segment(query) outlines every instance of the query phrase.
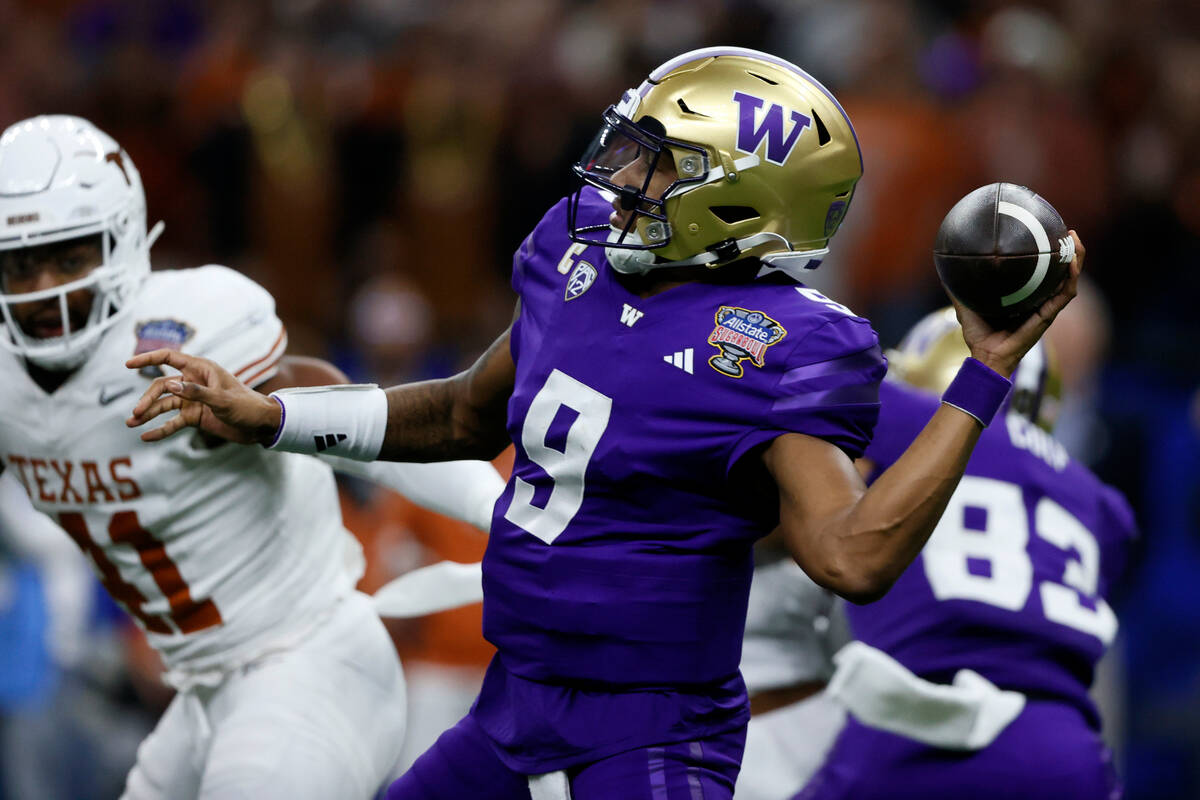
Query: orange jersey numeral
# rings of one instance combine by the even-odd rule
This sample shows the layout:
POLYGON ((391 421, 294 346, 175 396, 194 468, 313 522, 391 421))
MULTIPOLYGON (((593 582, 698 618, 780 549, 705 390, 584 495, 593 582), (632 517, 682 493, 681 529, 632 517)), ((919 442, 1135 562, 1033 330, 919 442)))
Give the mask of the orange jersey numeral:
MULTIPOLYGON (((171 609, 169 618, 180 632, 188 634, 222 623, 221 615, 211 599, 195 602, 177 566, 166 553, 165 545, 142 527, 135 511, 121 511, 114 514, 108 526, 109 537, 113 544, 127 544, 135 549, 143 566, 149 571, 159 589, 167 599, 171 609)), ((83 515, 77 512, 61 512, 58 516, 61 526, 92 560, 101 574, 101 582, 113 598, 121 604, 151 632, 170 635, 173 630, 164 617, 146 614, 141 607, 147 600, 139 589, 125 580, 117 568, 107 557, 102 548, 93 541, 83 515)))

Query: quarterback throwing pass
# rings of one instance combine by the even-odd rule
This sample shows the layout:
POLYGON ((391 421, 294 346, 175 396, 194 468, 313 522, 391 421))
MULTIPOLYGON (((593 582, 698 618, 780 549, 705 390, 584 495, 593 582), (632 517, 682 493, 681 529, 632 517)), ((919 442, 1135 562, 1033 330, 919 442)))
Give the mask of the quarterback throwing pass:
POLYGON ((998 331, 963 309, 971 353, 948 398, 897 464, 867 489, 852 464, 871 440, 884 361, 869 323, 797 280, 820 261, 851 203, 863 162, 850 120, 830 92, 797 66, 764 52, 711 47, 672 58, 605 112, 595 141, 575 167, 580 189, 548 211, 515 256, 512 284, 519 301, 513 324, 469 370, 446 380, 381 389, 369 386, 277 393, 270 398, 251 392, 212 361, 164 349, 134 357, 130 368, 169 364, 182 373, 157 379, 133 408, 130 426, 179 411, 142 437, 152 442, 192 427, 288 451, 311 452, 318 438, 350 458, 417 460, 490 457, 511 442, 517 447, 513 474, 495 509, 483 567, 484 635, 499 648, 473 709, 389 788, 389 797, 406 800, 730 798, 737 775, 749 712, 745 685, 738 670, 755 541, 778 526, 791 555, 818 584, 857 601, 879 598, 915 557, 948 500, 980 432, 1011 388, 1007 377, 1074 292, 1074 278, 1018 331, 998 331))

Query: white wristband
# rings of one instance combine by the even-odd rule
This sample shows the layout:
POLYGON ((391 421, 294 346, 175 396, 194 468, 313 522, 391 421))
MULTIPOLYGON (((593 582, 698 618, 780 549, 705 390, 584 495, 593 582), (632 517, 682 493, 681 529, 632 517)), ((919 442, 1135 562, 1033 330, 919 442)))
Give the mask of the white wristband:
POLYGON ((385 392, 373 383, 309 388, 292 388, 279 390, 269 395, 281 406, 281 423, 268 449, 305 454, 327 453, 361 461, 374 461, 382 448, 387 422, 388 404, 385 392))

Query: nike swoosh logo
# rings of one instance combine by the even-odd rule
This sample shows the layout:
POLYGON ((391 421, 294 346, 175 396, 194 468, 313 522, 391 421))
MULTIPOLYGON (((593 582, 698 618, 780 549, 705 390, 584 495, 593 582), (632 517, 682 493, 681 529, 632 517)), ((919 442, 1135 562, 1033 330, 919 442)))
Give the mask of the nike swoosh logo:
POLYGON ((112 394, 107 394, 107 388, 102 388, 100 393, 99 400, 100 405, 105 406, 133 392, 135 387, 127 387, 112 394))

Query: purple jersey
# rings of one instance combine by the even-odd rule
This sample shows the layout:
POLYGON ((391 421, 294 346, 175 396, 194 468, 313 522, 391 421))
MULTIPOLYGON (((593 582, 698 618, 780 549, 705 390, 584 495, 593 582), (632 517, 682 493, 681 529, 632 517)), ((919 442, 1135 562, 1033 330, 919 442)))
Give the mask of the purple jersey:
MULTIPOLYGON (((777 499, 760 462, 742 457, 787 431, 825 438, 855 457, 865 448, 878 412, 877 391, 885 366, 870 324, 819 294, 796 283, 767 279, 745 284, 686 283, 645 299, 627 290, 606 262, 603 248, 572 243, 566 235, 566 201, 553 208, 516 253, 513 282, 522 304, 510 341, 517 374, 507 420, 517 453, 511 480, 496 506, 484 568, 484 633, 499 648, 473 713, 513 769, 541 773, 648 744, 685 741, 742 725, 747 717, 744 687, 737 672, 752 565, 751 544, 777 523, 777 499)), ((580 214, 603 223, 613 209, 596 191, 587 190, 580 214)))
MULTIPOLYGON (((971 668, 1001 687, 1074 705, 1098 729, 1099 717, 1087 694, 1095 664, 1115 636, 1117 621, 1104 598, 1123 568, 1127 547, 1136 533, 1132 512, 1122 496, 1068 456, 1061 445, 1019 415, 1000 416, 982 435, 959 486, 924 550, 880 602, 847 610, 855 637, 892 655, 916 674, 937 682, 950 682, 958 669, 971 668)), ((887 381, 881 390, 882 410, 874 438, 865 455, 877 464, 876 475, 899 457, 938 408, 937 398, 887 381)))
POLYGON ((978 751, 937 750, 905 737, 866 726, 849 717, 824 764, 793 800, 928 800, 942 798, 990 800, 1120 800, 1121 790, 1110 753, 1099 733, 1082 723, 1078 710, 1057 702, 1029 699, 1020 715, 987 747, 978 751))

